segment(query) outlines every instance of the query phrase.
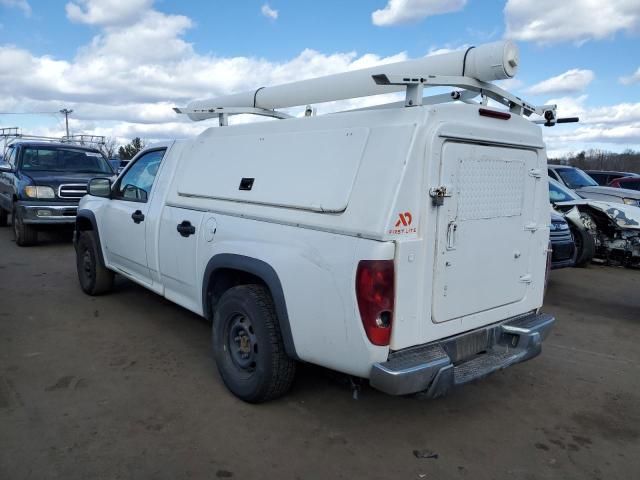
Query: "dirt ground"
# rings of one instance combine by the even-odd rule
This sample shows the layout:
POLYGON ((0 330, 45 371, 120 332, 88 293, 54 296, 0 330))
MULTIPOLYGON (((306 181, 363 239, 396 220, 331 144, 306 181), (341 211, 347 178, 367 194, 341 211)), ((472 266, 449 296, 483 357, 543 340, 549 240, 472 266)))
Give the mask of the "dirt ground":
POLYGON ((300 369, 292 392, 283 399, 258 406, 243 403, 229 394, 221 383, 209 351, 210 326, 204 320, 121 278, 114 293, 97 299, 83 295, 77 283, 72 245, 61 237, 49 236, 38 247, 20 248, 13 243, 10 228, 0 229, 0 479, 162 479, 271 478, 294 479, 336 478, 353 479, 632 479, 640 476, 640 271, 598 266, 553 272, 544 310, 556 315, 558 320, 539 357, 458 390, 448 397, 432 401, 388 396, 366 387, 355 401, 347 381, 322 369, 306 366, 300 369))

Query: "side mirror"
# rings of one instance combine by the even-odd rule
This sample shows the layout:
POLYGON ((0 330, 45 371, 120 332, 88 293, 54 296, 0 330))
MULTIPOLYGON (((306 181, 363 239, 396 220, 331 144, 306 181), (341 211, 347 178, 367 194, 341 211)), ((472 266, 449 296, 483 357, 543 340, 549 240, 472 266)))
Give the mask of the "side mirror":
POLYGON ((111 198, 111 180, 108 178, 99 178, 92 178, 89 182, 87 191, 89 195, 106 198, 111 198))
POLYGON ((10 164, 8 163, 0 163, 0 172, 10 173, 14 171, 13 170, 10 164))

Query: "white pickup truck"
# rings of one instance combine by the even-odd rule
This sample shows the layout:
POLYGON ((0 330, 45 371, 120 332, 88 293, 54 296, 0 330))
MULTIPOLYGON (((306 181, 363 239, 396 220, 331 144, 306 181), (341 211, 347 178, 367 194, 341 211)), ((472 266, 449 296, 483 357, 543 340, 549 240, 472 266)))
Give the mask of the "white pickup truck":
MULTIPOLYGON (((389 394, 402 395, 420 392, 429 397, 441 396, 457 386, 537 355, 555 318, 539 312, 543 296, 549 233, 546 157, 539 127, 524 117, 528 104, 510 104, 507 111, 476 104, 430 104, 420 91, 416 102, 414 84, 405 84, 408 99, 399 106, 205 129, 197 138, 148 148, 137 155, 116 180, 94 178, 79 206, 75 239, 79 280, 83 290, 92 296, 110 290, 115 272, 212 321, 213 354, 223 381, 236 396, 253 403, 279 397, 291 387, 297 361, 308 362, 369 380, 372 386, 389 394)), ((477 80, 462 76, 456 85, 473 90, 477 80)), ((515 99, 496 87, 493 98, 515 99)), ((219 110, 209 109, 210 116, 219 115, 221 126, 226 124, 219 110)), ((480 81, 484 94, 491 84, 480 81)))

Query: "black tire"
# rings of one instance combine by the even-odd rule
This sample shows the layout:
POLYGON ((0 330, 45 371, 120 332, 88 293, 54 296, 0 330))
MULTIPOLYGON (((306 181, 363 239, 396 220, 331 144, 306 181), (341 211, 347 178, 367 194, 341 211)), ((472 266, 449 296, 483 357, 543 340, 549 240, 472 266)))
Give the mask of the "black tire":
POLYGON ((3 227, 8 225, 8 213, 7 211, 0 208, 0 227, 3 227))
POLYGON ((571 226, 571 232, 573 236, 577 252, 576 256, 575 267, 584 268, 590 264, 595 254, 595 242, 593 236, 586 229, 573 226, 571 226))
POLYGON ((274 399, 283 395, 290 389, 295 375, 296 363, 286 353, 272 298, 267 288, 261 285, 253 284, 233 287, 225 292, 220 299, 215 309, 212 331, 213 352, 217 367, 226 386, 235 395, 246 402, 259 403, 274 399))
POLYGON ((89 295, 95 296, 109 292, 113 288, 114 273, 106 268, 101 260, 96 234, 92 231, 80 231, 76 247, 76 264, 80 285, 83 291, 89 295))
POLYGON ((18 246, 30 246, 37 243, 38 233, 34 227, 23 223, 22 215, 20 214, 18 209, 14 207, 12 214, 12 222, 15 241, 18 246))

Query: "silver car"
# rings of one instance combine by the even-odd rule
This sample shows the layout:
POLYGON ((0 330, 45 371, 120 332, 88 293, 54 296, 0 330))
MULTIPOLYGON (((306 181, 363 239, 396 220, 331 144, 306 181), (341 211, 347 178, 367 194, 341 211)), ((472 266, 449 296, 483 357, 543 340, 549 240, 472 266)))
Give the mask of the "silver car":
POLYGON ((548 174, 550 178, 555 180, 572 190, 579 196, 583 198, 607 202, 620 203, 633 206, 640 207, 640 191, 613 187, 601 186, 587 174, 582 170, 576 167, 560 165, 548 165, 548 174))

